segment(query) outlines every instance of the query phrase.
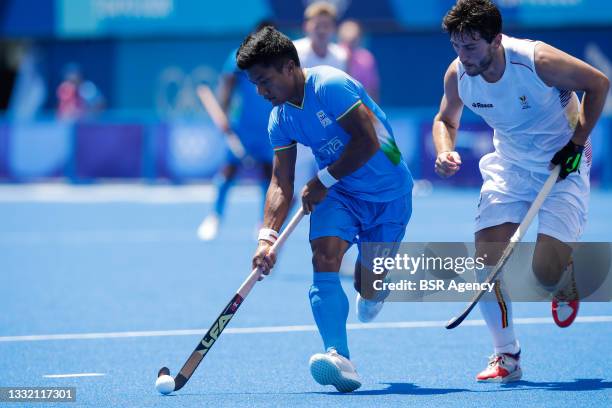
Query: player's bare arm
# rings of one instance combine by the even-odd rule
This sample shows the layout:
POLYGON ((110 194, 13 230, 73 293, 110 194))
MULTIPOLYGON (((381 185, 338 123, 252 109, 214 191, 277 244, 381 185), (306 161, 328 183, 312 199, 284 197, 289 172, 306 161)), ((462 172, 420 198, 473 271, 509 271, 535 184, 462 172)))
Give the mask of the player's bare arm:
MULTIPOLYGON (((296 156, 297 148, 294 146, 287 149, 275 152, 273 163, 272 175, 269 187, 267 192, 264 213, 264 226, 275 231, 280 230, 287 216, 293 195, 294 185, 294 177, 296 156)), ((269 251, 274 242, 260 238, 257 250, 252 261, 253 268, 257 267, 261 267, 266 276, 276 261, 276 255, 269 251)))
POLYGON ((444 94, 440 105, 440 109, 434 120, 432 131, 434 145, 436 149, 437 157, 435 164, 435 170, 438 175, 445 178, 453 175, 460 169, 461 159, 458 153, 454 150, 457 133, 463 108, 463 103, 460 98, 458 93, 457 72, 456 62, 453 61, 448 68, 444 78, 444 94))
POLYGON ((559 177, 563 180, 570 174, 579 170, 582 156, 588 137, 600 116, 604 106, 609 86, 609 79, 599 71, 586 63, 545 43, 538 43, 535 49, 535 64, 536 70, 541 79, 549 86, 565 90, 584 92, 573 136, 569 142, 551 158, 551 167, 556 164, 561 166, 559 177))
MULTIPOLYGON (((362 104, 337 121, 340 125, 351 137, 344 151, 337 161, 328 166, 328 170, 331 176, 337 180, 352 173, 365 164, 368 160, 374 156, 380 147, 380 145, 366 107, 362 104)), ((310 213, 316 204, 323 200, 327 193, 327 189, 317 177, 313 177, 304 188, 302 194, 302 200, 304 209, 306 213, 310 213)))
POLYGON ((577 145, 584 146, 589 135, 600 116, 604 106, 609 86, 609 80, 603 73, 586 63, 564 52, 544 43, 538 43, 535 50, 535 61, 536 71, 539 76, 548 86, 555 87, 559 89, 584 92, 579 119, 572 140, 577 145))

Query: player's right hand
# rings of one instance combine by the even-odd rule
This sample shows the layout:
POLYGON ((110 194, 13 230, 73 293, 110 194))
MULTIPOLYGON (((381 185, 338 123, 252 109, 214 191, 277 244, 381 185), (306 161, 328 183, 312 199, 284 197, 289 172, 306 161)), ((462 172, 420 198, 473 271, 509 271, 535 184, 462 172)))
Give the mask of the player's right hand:
POLYGON ((460 156, 456 151, 449 151, 447 152, 443 152, 438 155, 435 164, 435 172, 441 177, 446 178, 452 176, 459 171, 461 164, 462 164, 460 156))
POLYGON ((260 240, 256 251, 253 257, 252 262, 252 268, 260 268, 263 274, 259 279, 262 280, 264 276, 263 275, 269 275, 270 271, 273 267, 276 261, 276 254, 271 251, 272 243, 262 239, 260 240))

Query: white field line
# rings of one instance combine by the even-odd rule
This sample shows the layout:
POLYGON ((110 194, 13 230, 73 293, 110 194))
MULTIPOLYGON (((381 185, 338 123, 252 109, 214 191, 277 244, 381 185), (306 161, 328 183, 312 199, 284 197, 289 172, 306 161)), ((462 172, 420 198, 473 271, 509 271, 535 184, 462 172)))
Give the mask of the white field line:
MULTIPOLYGON (((17 342, 63 340, 80 340, 126 338, 145 337, 178 336, 205 335, 206 329, 193 329, 190 330, 131 331, 121 332, 87 333, 36 335, 10 336, 0 336, 0 342, 17 342)), ((399 322, 362 323, 347 324, 347 330, 403 329, 444 327, 445 321, 401 321, 399 322)), ((290 326, 270 326, 239 328, 227 328, 223 333, 232 334, 282 333, 295 332, 313 332, 317 330, 316 325, 292 325, 290 326)), ((552 324, 551 317, 537 317, 535 318, 514 318, 514 325, 552 324)), ((574 323, 607 323, 612 322, 612 316, 579 316, 574 323)), ((462 323, 463 326, 485 326, 484 320, 467 320, 462 323)))
MULTIPOLYGON (((81 185, 57 184, 25 184, 21 185, 0 185, 0 203, 111 203, 170 204, 193 203, 212 203, 216 197, 215 188, 211 185, 196 185, 180 186, 133 184, 115 184, 81 185)), ((245 185, 235 187, 236 191, 232 195, 232 201, 239 202, 256 202, 260 200, 261 190, 259 186, 245 185)))
MULTIPOLYGON (((78 230, 31 232, 24 231, 6 232, 0 232, 0 245, 70 245, 83 246, 95 244, 142 244, 178 242, 185 243, 203 242, 197 239, 197 224, 192 228, 176 229, 167 229, 93 230, 78 230)), ((253 235, 253 224, 234 228, 223 232, 225 244, 243 243, 245 238, 253 235)))
POLYGON ((100 373, 77 373, 73 374, 55 374, 43 375, 44 378, 68 378, 87 377, 96 377, 103 376, 106 374, 100 373))
POLYGON ((89 231, 85 230, 79 231, 62 231, 56 232, 52 231, 40 232, 10 232, 0 233, 0 245, 41 245, 56 244, 79 245, 123 243, 134 244, 166 242, 189 242, 197 240, 196 227, 191 230, 167 229, 119 230, 97 230, 89 231))

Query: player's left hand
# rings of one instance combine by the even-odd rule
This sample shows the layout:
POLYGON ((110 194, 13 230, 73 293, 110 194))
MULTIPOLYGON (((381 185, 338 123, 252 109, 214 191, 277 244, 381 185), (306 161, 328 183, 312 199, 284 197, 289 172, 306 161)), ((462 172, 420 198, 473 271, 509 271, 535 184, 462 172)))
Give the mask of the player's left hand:
POLYGON ((553 156, 549 168, 551 169, 556 165, 560 165, 561 167, 559 178, 564 179, 570 174, 579 170, 580 164, 584 149, 584 146, 579 145, 570 140, 566 145, 553 156))
POLYGON ((328 189, 323 185, 319 179, 315 176, 305 185, 302 191, 302 203, 303 209, 305 214, 310 214, 314 208, 314 206, 322 201, 325 197, 327 193, 328 189))

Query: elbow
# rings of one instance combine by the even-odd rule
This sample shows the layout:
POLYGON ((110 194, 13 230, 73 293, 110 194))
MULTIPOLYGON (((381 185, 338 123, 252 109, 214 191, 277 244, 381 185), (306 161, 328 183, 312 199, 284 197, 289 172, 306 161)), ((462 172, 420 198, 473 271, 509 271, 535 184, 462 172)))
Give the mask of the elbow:
POLYGON ((349 161, 358 168, 366 164, 369 160, 373 158, 380 149, 380 143, 376 137, 373 139, 368 139, 367 142, 363 141, 358 145, 354 145, 353 148, 354 153, 349 161))
POLYGON ((439 112, 435 115, 434 120, 434 124, 438 122, 441 122, 442 120, 442 116, 441 112, 439 112))
MULTIPOLYGON (((608 77, 604 74, 599 71, 596 78, 592 83, 590 91, 594 93, 600 93, 605 96, 607 94, 610 87, 610 81, 608 77)), ((586 90, 587 94, 590 90, 586 90)))
POLYGON ((459 128, 459 123, 455 121, 451 120, 447 117, 443 116, 441 112, 439 112, 434 118, 433 126, 434 130, 437 126, 443 126, 449 129, 455 130, 459 128))
POLYGON ((367 159, 366 161, 373 157, 380 149, 381 146, 379 141, 377 137, 374 137, 370 144, 369 142, 368 148, 369 146, 367 159))
POLYGON ((610 81, 608 77, 606 75, 602 74, 602 87, 606 94, 609 91, 610 87, 610 81))

